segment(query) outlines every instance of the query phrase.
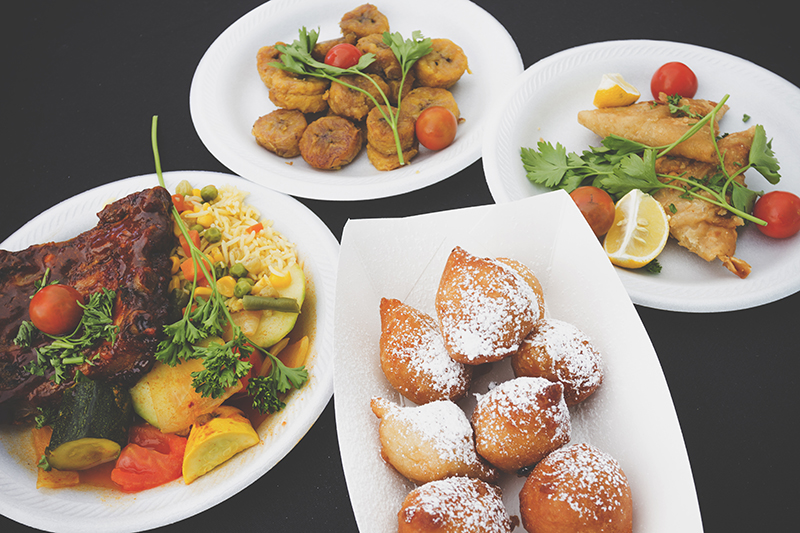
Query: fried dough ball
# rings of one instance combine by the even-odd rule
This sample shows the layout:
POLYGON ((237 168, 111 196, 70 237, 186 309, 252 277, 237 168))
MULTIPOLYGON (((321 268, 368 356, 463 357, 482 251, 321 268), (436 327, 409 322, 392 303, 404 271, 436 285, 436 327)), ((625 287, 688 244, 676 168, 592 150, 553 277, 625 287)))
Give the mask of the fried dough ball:
MULTIPOLYGON (((383 154, 392 155, 397 153, 396 141, 391 127, 384 116, 390 112, 395 113, 397 108, 391 108, 387 110, 386 106, 376 106, 369 113, 366 120, 367 134, 367 141, 372 148, 383 154)), ((418 144, 415 133, 415 122, 408 115, 400 114, 397 126, 401 149, 404 153, 413 148, 417 148, 418 144)))
POLYGON ((378 10, 376 6, 366 3, 350 11, 343 16, 339 24, 343 34, 353 33, 359 38, 375 33, 381 34, 389 31, 389 23, 387 17, 378 10))
POLYGON ((539 309, 539 316, 543 317, 545 313, 545 303, 543 291, 541 284, 532 270, 526 265, 516 260, 498 256, 497 261, 510 267, 516 271, 531 287, 537 297, 537 301, 539 309))
POLYGON ((261 47, 257 54, 257 70, 262 81, 267 88, 272 88, 272 78, 275 73, 281 71, 281 69, 270 64, 276 62, 280 63, 280 52, 277 50, 276 45, 282 45, 285 43, 279 42, 274 45, 261 47))
POLYGON ((352 161, 363 147, 362 132, 347 119, 336 116, 326 116, 318 119, 307 126, 300 140, 299 146, 301 155, 308 164, 315 168, 325 170, 338 169, 352 161))
POLYGON ((259 145, 284 158, 290 158, 300 155, 299 142, 307 126, 305 115, 299 111, 295 110, 277 109, 257 119, 252 129, 252 133, 259 145))
POLYGON ((475 431, 476 447, 479 454, 493 465, 506 472, 513 472, 535 464, 549 453, 568 442, 571 429, 570 414, 563 398, 563 385, 541 378, 521 377, 502 383, 480 397, 472 414, 472 423, 475 431))
POLYGON ((541 317, 541 298, 527 281, 511 267, 494 259, 476 257, 457 246, 451 251, 442 274, 435 299, 435 305, 440 326, 450 356, 457 361, 466 364, 481 364, 500 360, 516 352, 523 340, 541 317))
POLYGON ((316 113, 326 110, 328 106, 325 95, 330 85, 328 80, 310 76, 302 77, 290 72, 279 69, 270 76, 271 87, 269 93, 270 100, 278 107, 298 110, 304 113, 316 113))
POLYGON ((495 486, 480 480, 462 477, 453 477, 442 480, 430 482, 411 491, 406 497, 398 514, 398 533, 510 533, 512 529, 510 517, 503 502, 501 489, 495 486))
POLYGON ((452 112, 458 120, 460 113, 457 104, 451 92, 445 89, 426 87, 417 87, 410 91, 401 101, 401 109, 416 120, 420 113, 429 107, 438 106, 444 107, 452 112))
POLYGON ((314 47, 311 54, 313 58, 320 62, 324 62, 326 56, 330 49, 339 44, 343 44, 343 43, 356 45, 357 37, 354 33, 347 33, 340 37, 324 41, 317 42, 314 47))
MULTIPOLYGON (((352 89, 338 82, 333 82, 325 95, 326 100, 332 113, 349 118, 355 121, 363 120, 375 105, 374 101, 361 91, 352 89)), ((366 91, 378 100, 382 101, 381 91, 388 92, 389 88, 385 81, 374 73, 369 76, 376 82, 373 83, 363 76, 357 75, 346 75, 338 78, 343 82, 366 91)))
POLYGON ((457 45, 448 39, 437 38, 431 40, 431 51, 416 62, 412 68, 419 84, 426 87, 447 88, 452 87, 468 69, 468 60, 461 47, 457 45))
POLYGON ((380 305, 381 328, 380 345, 380 355, 381 367, 389 383, 405 397, 417 404, 423 404, 438 400, 449 400, 456 401, 465 396, 471 382, 472 368, 458 363, 450 358, 445 347, 435 319, 425 313, 395 299, 382 298, 380 305))
POLYGON ((388 80, 399 80, 402 76, 402 69, 398 60, 393 51, 383 40, 383 35, 380 33, 374 33, 358 39, 356 46, 363 54, 370 53, 375 54, 375 61, 367 67, 366 71, 380 75, 388 80))
POLYGON ((453 476, 475 477, 488 482, 496 482, 499 473, 478 456, 475 449, 472 426, 463 411, 455 403, 445 400, 435 401, 416 407, 402 407, 388 400, 376 397, 371 399, 371 408, 374 414, 380 418, 379 433, 382 458, 409 480, 419 485, 453 476))
POLYGON ((367 144, 367 152, 368 158, 376 170, 383 171, 389 171, 394 170, 408 164, 419 152, 417 145, 402 152, 403 158, 403 164, 400 163, 400 159, 396 153, 392 154, 384 154, 375 149, 369 144, 367 144))
POLYGON ((520 510, 523 527, 530 533, 563 533, 579 531, 586 533, 630 533, 632 529, 632 495, 627 479, 618 462, 609 455, 585 443, 567 446, 550 454, 535 467, 526 480, 519 494, 520 510))
POLYGON ((511 357, 511 364, 516 376, 542 377, 563 384, 565 400, 568 406, 576 405, 590 396, 602 384, 603 374, 601 366, 602 356, 590 340, 580 329, 569 323, 551 318, 547 318, 540 321, 523 342, 518 352, 511 357))

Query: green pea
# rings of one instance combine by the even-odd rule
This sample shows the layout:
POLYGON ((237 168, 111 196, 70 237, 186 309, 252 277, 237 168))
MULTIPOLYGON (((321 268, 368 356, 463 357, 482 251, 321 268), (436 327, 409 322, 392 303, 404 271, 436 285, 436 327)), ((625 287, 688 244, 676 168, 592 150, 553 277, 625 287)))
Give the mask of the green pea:
POLYGON ((219 229, 214 227, 210 227, 203 232, 203 237, 210 243, 214 243, 218 242, 222 239, 222 235, 219 229))
POLYGON ((175 289, 170 293, 174 306, 179 309, 184 307, 188 304, 190 299, 189 294, 185 291, 181 289, 175 289))
POLYGON ((218 194, 217 188, 213 185, 206 185, 201 191, 201 198, 206 202, 210 202, 217 198, 218 194))
POLYGON ((219 279, 227 274, 227 267, 225 263, 221 261, 218 261, 214 266, 215 273, 216 279, 219 279))
POLYGON ((242 278, 244 277, 249 273, 245 266, 241 263, 237 263, 231 267, 229 272, 233 276, 237 278, 242 278))
POLYGON ((202 233, 205 231, 205 227, 199 224, 195 224, 188 229, 193 230, 199 232, 197 233, 202 233))
POLYGON ((251 292, 252 286, 251 284, 247 282, 247 278, 240 278, 236 283, 234 287, 234 297, 241 298, 251 292))
POLYGON ((192 194, 193 188, 190 183, 186 180, 182 180, 182 181, 178 183, 175 190, 176 194, 186 196, 192 194))

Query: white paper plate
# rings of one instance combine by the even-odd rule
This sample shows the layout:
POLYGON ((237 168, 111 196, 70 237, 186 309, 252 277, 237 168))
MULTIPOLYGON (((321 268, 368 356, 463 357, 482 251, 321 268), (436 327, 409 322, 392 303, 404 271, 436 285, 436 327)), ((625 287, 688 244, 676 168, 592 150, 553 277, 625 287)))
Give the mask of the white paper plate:
MULTIPOLYGON (((484 140, 483 163, 489 189, 497 203, 528 197, 545 191, 527 180, 520 158, 520 147, 535 147, 538 141, 559 142, 570 151, 581 152, 591 146, 599 146, 601 139, 577 122, 577 112, 592 108, 592 98, 603 74, 617 72, 640 90, 643 100, 650 98, 650 77, 661 64, 673 60, 683 61, 693 69, 699 80, 697 97, 717 101, 727 94, 730 109, 720 124, 721 131, 729 133, 746 129, 754 124, 763 124, 781 165, 783 177, 778 186, 772 186, 755 171, 747 171, 748 186, 755 190, 781 189, 800 194, 800 180, 796 171, 800 166, 800 153, 795 147, 800 131, 800 89, 776 75, 748 61, 720 52, 696 46, 669 42, 634 40, 597 43, 570 49, 553 55, 529 67, 519 78, 510 98, 496 109, 484 140), (745 113, 752 118, 745 124, 742 119, 745 113)), ((765 238, 752 224, 740 230, 736 256, 752 265, 751 275, 743 281, 726 270, 719 261, 708 263, 683 249, 672 240, 658 259, 664 269, 659 275, 616 269, 634 303, 661 309, 692 312, 714 312, 747 308, 774 301, 800 290, 800 235, 783 241, 765 238)))
MULTIPOLYGON (((49 531, 84 533, 88 531, 123 532, 141 531, 172 523, 203 511, 234 495, 255 481, 281 460, 301 439, 314 423, 331 398, 333 387, 332 333, 334 296, 338 243, 325 225, 309 210, 294 199, 230 175, 210 172, 184 171, 164 173, 166 185, 172 192, 178 182, 185 179, 194 184, 231 184, 251 194, 245 200, 260 211, 263 220, 273 220, 275 228, 296 245, 308 282, 303 318, 297 323, 311 339, 309 358, 306 364, 310 378, 305 386, 291 395, 284 410, 268 419, 259 429, 261 444, 244 451, 220 467, 187 486, 180 480, 141 493, 131 494, 89 487, 73 489, 36 489, 36 468, 31 456, 30 427, 19 429, 0 426, 0 513, 29 526, 49 531)), ((97 225, 96 213, 107 203, 133 192, 158 185, 157 176, 153 174, 125 179, 93 189, 64 201, 36 217, 7 239, 0 247, 14 251, 36 243, 65 240, 97 225)))
POLYGON ((441 152, 431 152, 423 148, 409 166, 389 172, 376 171, 363 152, 356 161, 339 171, 318 171, 309 166, 299 156, 288 161, 258 146, 250 131, 257 118, 275 109, 256 70, 256 54, 260 47, 280 41, 290 43, 297 39, 299 28, 320 29, 320 41, 340 37, 339 22, 344 14, 359 4, 342 0, 272 0, 251 11, 223 32, 200 61, 191 85, 190 102, 191 115, 200 138, 213 155, 234 172, 252 181, 291 195, 325 200, 362 200, 397 195, 436 183, 465 168, 480 157, 483 129, 490 116, 486 107, 487 99, 499 97, 523 69, 519 52, 513 40, 501 24, 480 7, 466 0, 407 0, 376 5, 388 18, 392 32, 399 32, 407 39, 418 29, 425 37, 449 39, 462 47, 468 58, 471 74, 465 74, 452 90, 465 122, 461 123, 454 144, 441 152))
MULTIPOLYGON (((349 221, 344 229, 337 282, 334 331, 335 403, 338 436, 347 483, 360 532, 379 533, 397 531, 397 511, 413 485, 381 460, 377 417, 370 412, 370 397, 381 396, 405 404, 388 383, 380 369, 379 354, 380 321, 379 306, 381 297, 396 298, 435 317, 433 300, 448 254, 457 245, 478 256, 515 258, 532 268, 543 286, 548 315, 575 324, 589 336, 603 354, 605 379, 600 389, 584 403, 572 410, 572 442, 588 442, 617 458, 629 479, 634 499, 634 532, 702 532, 702 525, 689 461, 667 385, 651 342, 620 281, 573 202, 565 192, 559 191, 509 203, 404 218, 349 221)), ((489 383, 514 377, 508 361, 501 361, 472 385, 471 393, 486 393, 489 383)), ((509 514, 518 516, 518 493, 525 479, 507 474, 500 482, 509 514)), ((475 401, 472 395, 460 403, 470 417, 475 401)))

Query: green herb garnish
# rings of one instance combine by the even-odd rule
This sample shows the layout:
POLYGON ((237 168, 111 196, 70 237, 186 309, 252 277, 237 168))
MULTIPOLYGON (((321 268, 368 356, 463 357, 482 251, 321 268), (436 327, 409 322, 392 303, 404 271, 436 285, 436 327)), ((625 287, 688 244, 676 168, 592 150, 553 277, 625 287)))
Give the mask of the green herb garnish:
POLYGON ((676 189, 691 197, 700 199, 724 208, 745 219, 764 226, 764 221, 752 215, 752 207, 759 194, 736 182, 734 178, 753 167, 773 185, 780 180, 779 164, 772 151, 763 126, 756 126, 748 164, 729 174, 724 165, 724 154, 720 152, 716 140, 713 141, 719 161, 720 173, 708 180, 699 180, 689 176, 656 175, 655 160, 668 154, 674 147, 692 136, 708 123, 713 122, 719 110, 730 96, 726 95, 710 113, 699 120, 680 138, 669 145, 654 147, 613 135, 603 138, 601 147, 592 147, 581 154, 567 152, 562 145, 539 142, 536 149, 522 147, 521 152, 522 161, 529 181, 550 188, 561 188, 569 192, 582 185, 592 185, 605 190, 617 200, 634 188, 650 193, 662 188, 676 189), (668 179, 667 183, 660 181, 659 176, 668 179), (674 184, 670 181, 677 181, 686 185, 674 184), (727 200, 730 194, 732 204, 727 200))
MULTIPOLYGON (((79 303, 84 311, 77 328, 70 335, 54 336, 41 332, 31 322, 23 321, 15 340, 16 345, 27 348, 35 344, 38 334, 50 339, 50 343, 33 349, 37 357, 26 366, 25 370, 34 375, 44 376, 51 371, 54 382, 59 384, 73 378, 69 373, 70 368, 87 362, 91 364, 99 357, 99 353, 88 359, 85 352, 102 341, 115 342, 118 329, 112 322, 111 315, 116 293, 104 288, 99 292, 90 294, 88 304, 79 303)), ((83 375, 76 371, 74 379, 80 379, 83 375)))
MULTIPOLYGON (((398 126, 400 113, 401 95, 398 95, 396 110, 392 111, 390 100, 374 79, 362 71, 375 61, 375 56, 371 53, 363 54, 356 65, 345 69, 328 65, 313 58, 311 54, 320 33, 316 30, 309 31, 304 27, 299 30, 299 38, 290 45, 279 44, 275 47, 281 53, 280 62, 272 62, 272 66, 303 76, 311 76, 324 78, 365 94, 373 101, 392 130, 395 140, 400 165, 404 164, 398 126), (344 75, 358 75, 366 78, 376 87, 383 100, 383 104, 366 90, 347 83, 339 78, 344 75)), ((431 52, 431 39, 423 37, 420 31, 413 31, 411 39, 403 39, 400 33, 383 32, 383 41, 393 52, 400 64, 402 73, 400 87, 404 86, 407 74, 416 61, 431 52)))
MULTIPOLYGON (((212 291, 208 298, 194 298, 194 305, 187 305, 180 320, 163 328, 166 338, 160 342, 156 352, 156 359, 171 366, 177 365, 183 360, 198 358, 203 361, 204 370, 192 373, 192 384, 197 392, 206 397, 218 398, 230 387, 249 373, 252 367, 249 358, 256 344, 244 335, 240 327, 233 322, 224 298, 217 289, 216 273, 209 258, 195 246, 188 234, 188 229, 173 205, 173 216, 186 239, 196 269, 203 272, 212 291), (209 337, 220 335, 230 322, 232 329, 232 339, 224 344, 210 342, 207 346, 198 346, 198 342, 209 337)), ((305 367, 289 368, 267 351, 262 350, 272 361, 272 370, 269 376, 257 381, 263 385, 251 394, 254 407, 265 412, 262 408, 284 406, 277 397, 273 398, 274 391, 285 392, 292 386, 299 388, 308 380, 308 374, 305 367)), ((157 175, 161 186, 165 187, 157 145, 157 116, 153 116, 151 138, 157 175)), ((194 276, 190 293, 194 294, 200 272, 194 276)))

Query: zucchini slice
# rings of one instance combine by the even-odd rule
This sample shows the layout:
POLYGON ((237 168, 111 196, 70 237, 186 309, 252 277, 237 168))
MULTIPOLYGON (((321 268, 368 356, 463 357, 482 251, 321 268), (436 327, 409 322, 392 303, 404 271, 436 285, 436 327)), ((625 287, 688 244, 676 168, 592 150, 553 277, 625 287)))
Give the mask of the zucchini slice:
POLYGON ((45 453, 50 466, 59 470, 84 470, 105 462, 116 460, 128 439, 128 429, 131 423, 133 414, 131 398, 127 389, 100 381, 85 380, 77 383, 66 391, 52 423, 53 434, 45 453))

